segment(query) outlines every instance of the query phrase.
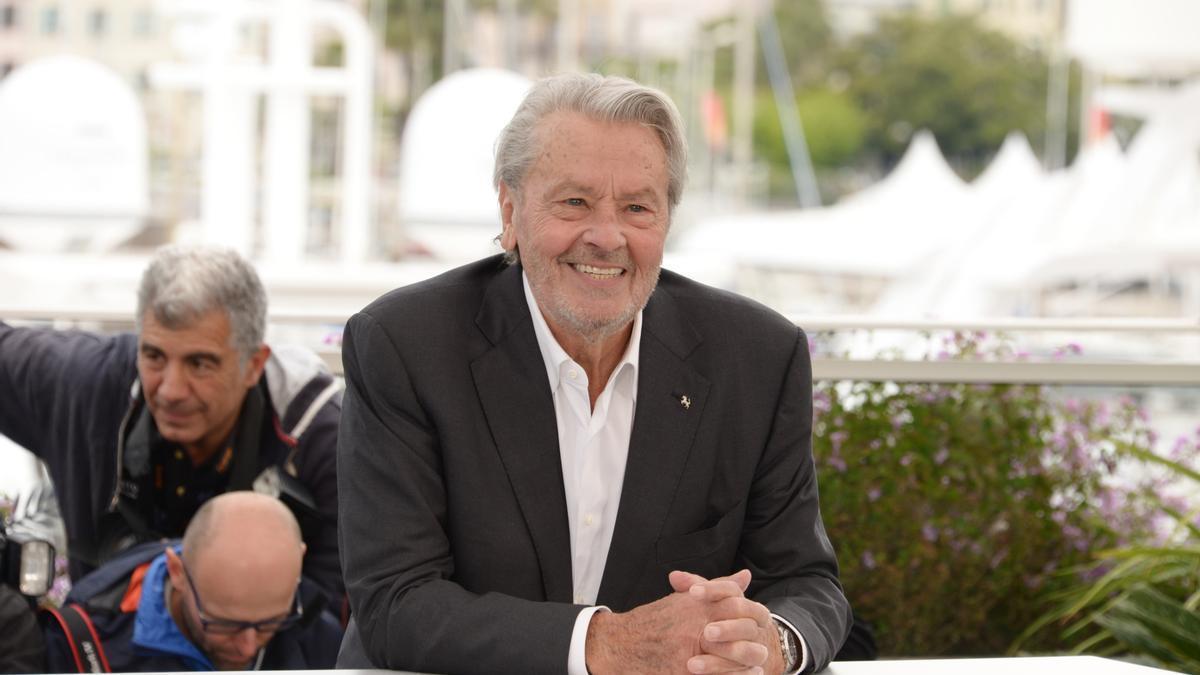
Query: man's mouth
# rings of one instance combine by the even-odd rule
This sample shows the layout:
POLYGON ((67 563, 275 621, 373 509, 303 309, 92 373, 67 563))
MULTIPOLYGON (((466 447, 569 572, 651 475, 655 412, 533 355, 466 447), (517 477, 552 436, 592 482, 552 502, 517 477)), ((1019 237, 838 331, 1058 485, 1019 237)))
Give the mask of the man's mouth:
POLYGON ((624 274, 624 269, 617 267, 597 267, 581 263, 573 263, 572 267, 577 271, 599 280, 612 279, 624 274))

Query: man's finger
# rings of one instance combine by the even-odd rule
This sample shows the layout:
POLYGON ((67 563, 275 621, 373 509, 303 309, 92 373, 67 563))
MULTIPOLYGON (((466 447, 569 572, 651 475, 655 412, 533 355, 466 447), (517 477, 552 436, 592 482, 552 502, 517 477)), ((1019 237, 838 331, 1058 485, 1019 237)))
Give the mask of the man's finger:
POLYGON ((738 596, 724 598, 713 602, 708 609, 708 617, 710 622, 745 618, 753 620, 760 628, 767 628, 771 625, 770 610, 760 603, 738 596))
POLYGON ((673 571, 669 573, 669 582, 675 592, 687 592, 693 585, 708 581, 707 579, 699 575, 684 571, 673 571))
POLYGON ((687 663, 688 670, 693 673, 720 673, 737 672, 761 666, 766 663, 768 655, 767 647, 755 641, 739 641, 728 643, 706 644, 704 653, 690 658, 687 663))
POLYGON ((734 574, 702 582, 693 582, 687 590, 697 598, 708 600, 718 600, 723 598, 743 595, 748 587, 751 577, 749 570, 742 570, 734 574))
POLYGON ((752 618, 744 617, 711 622, 705 626, 702 636, 705 641, 711 643, 750 640, 758 640, 762 627, 752 618))

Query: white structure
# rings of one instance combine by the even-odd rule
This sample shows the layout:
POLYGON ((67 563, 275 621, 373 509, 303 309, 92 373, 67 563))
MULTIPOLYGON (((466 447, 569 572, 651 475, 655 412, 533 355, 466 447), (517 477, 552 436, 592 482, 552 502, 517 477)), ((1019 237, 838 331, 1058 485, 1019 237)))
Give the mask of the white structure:
POLYGON ((736 288, 787 312, 824 312, 868 309, 876 303, 878 294, 891 283, 915 275, 933 263, 933 257, 968 226, 961 215, 968 199, 966 187, 945 162, 931 134, 924 132, 917 134, 899 164, 885 179, 832 207, 734 215, 711 219, 681 233, 673 250, 682 256, 727 259, 735 266, 736 288))
POLYGON ((459 71, 441 80, 426 92, 413 108, 402 137, 399 178, 399 218, 411 243, 439 260, 467 261, 500 251, 492 241, 501 231, 496 191, 492 186, 493 150, 499 133, 514 113, 531 85, 528 79, 513 72, 496 69, 474 69, 459 71))
POLYGON ((103 251, 136 233, 143 226, 148 210, 148 157, 145 119, 136 95, 117 75, 99 64, 77 57, 64 55, 37 60, 20 67, 0 83, 0 238, 15 248, 28 251, 103 251))
POLYGON ((1185 76, 1194 73, 1200 65, 1200 42, 1196 38, 1200 20, 1200 3, 1190 0, 1072 0, 1068 6, 1065 39, 1067 50, 1094 71, 1127 77, 1142 77, 1185 76))
POLYGON ((309 206, 310 97, 333 96, 342 99, 340 257, 345 262, 361 262, 369 257, 371 242, 370 140, 371 132, 373 40, 363 17, 348 5, 330 0, 245 0, 237 3, 178 0, 165 5, 177 24, 177 47, 188 62, 181 64, 158 64, 150 70, 152 84, 158 88, 199 90, 204 96, 204 136, 201 215, 203 240, 228 245, 246 254, 286 262, 300 261, 305 255, 309 206), (313 66, 314 33, 319 29, 330 29, 340 36, 345 63, 340 67, 313 66), (263 184, 259 188, 256 171, 256 104, 261 95, 266 103, 263 143, 263 184), (259 29, 269 38, 265 61, 241 48, 242 35, 259 29), (261 192, 262 240, 256 245, 256 198, 261 192))

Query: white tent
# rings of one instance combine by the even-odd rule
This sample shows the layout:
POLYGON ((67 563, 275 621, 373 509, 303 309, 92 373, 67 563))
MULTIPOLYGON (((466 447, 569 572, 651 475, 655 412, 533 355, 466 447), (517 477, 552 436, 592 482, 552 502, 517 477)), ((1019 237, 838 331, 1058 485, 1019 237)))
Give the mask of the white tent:
POLYGON ((693 254, 708 254, 732 258, 740 264, 787 270, 889 277, 905 275, 939 249, 958 227, 958 214, 966 196, 965 185, 949 168, 928 131, 917 134, 897 167, 883 180, 829 208, 729 215, 699 222, 680 237, 676 251, 693 254))
POLYGON ((400 219, 409 239, 428 250, 435 258, 446 260, 471 260, 500 251, 491 241, 500 231, 499 211, 495 191, 492 186, 493 148, 500 131, 513 115, 531 84, 527 78, 513 72, 497 69, 470 69, 456 72, 439 81, 417 101, 406 124, 401 146, 399 195, 400 219))
POLYGON ((131 88, 112 71, 92 61, 67 54, 33 61, 17 69, 0 84, 0 239, 21 250, 41 251, 82 250, 103 251, 138 232, 148 212, 148 155, 145 121, 140 103, 131 88))
POLYGON ((969 187, 956 234, 929 264, 890 287, 873 309, 873 313, 887 316, 968 317, 990 315, 993 305, 991 298, 996 288, 1003 287, 1029 268, 1031 254, 1039 250, 1044 224, 1044 215, 1061 191, 1061 181, 1049 182, 1024 135, 1014 131, 1007 137, 991 163, 969 187))

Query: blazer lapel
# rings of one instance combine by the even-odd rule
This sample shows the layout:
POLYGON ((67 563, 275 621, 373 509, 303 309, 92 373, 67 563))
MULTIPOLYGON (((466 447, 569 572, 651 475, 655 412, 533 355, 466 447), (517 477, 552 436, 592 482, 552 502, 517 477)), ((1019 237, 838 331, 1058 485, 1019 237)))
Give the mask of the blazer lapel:
POLYGON ((520 267, 515 265, 502 271, 490 285, 476 320, 477 325, 492 343, 492 347, 472 363, 472 372, 484 413, 512 488, 521 509, 539 560, 546 600, 571 603, 573 594, 569 533, 556 420, 543 359, 537 345, 521 281, 520 267))
POLYGON ((636 409, 619 508, 597 602, 621 608, 629 607, 629 597, 651 556, 672 502, 707 401, 709 381, 684 361, 701 340, 680 313, 671 296, 659 286, 644 311, 636 409))

